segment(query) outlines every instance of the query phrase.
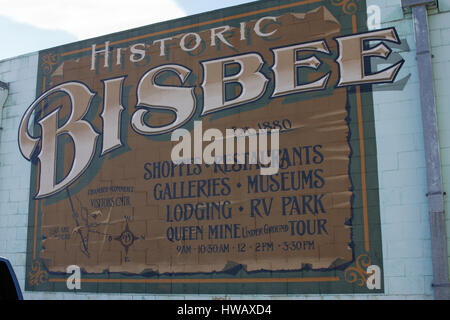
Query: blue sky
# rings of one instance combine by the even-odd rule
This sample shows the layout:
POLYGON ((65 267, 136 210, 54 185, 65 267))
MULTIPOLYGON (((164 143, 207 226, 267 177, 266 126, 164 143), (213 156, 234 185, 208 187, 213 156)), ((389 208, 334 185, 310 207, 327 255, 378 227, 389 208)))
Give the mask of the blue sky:
POLYGON ((124 6, 124 0, 0 0, 0 30, 2 30, 2 46, 0 50, 0 60, 23 54, 101 35, 199 13, 250 2, 254 0, 133 0, 130 5, 124 6))
POLYGON ((175 0, 176 3, 189 15, 200 13, 217 9, 241 4, 251 2, 256 0, 249 0, 245 1, 241 0, 228 0, 220 1, 214 0, 210 1, 200 0, 175 0))

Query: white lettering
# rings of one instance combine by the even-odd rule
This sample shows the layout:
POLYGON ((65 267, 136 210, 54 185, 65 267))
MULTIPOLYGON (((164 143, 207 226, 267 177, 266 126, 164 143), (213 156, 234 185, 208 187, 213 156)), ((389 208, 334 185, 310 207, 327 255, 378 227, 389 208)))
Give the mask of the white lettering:
POLYGON ((231 57, 212 60, 202 62, 204 73, 203 83, 201 84, 204 94, 204 106, 202 114, 203 115, 223 109, 257 100, 264 94, 267 84, 269 80, 260 72, 264 62, 259 54, 251 53, 231 57), (241 85, 241 92, 239 96, 230 100, 226 100, 225 87, 231 83, 235 83, 241 85), (234 64, 240 67, 238 74, 226 76, 225 71, 226 67, 234 64))
POLYGON ((95 70, 96 62, 96 55, 102 53, 104 53, 104 67, 108 67, 109 65, 109 47, 110 41, 106 41, 105 44, 105 49, 101 50, 96 50, 96 44, 93 44, 92 46, 91 59, 91 69, 89 70, 95 70))
POLYGON ((385 59, 390 55, 391 51, 384 43, 380 43, 376 46, 367 50, 363 48, 363 44, 367 41, 374 40, 384 40, 392 42, 400 43, 394 28, 389 29, 373 31, 364 33, 336 38, 339 48, 339 56, 337 60, 340 72, 340 79, 337 87, 356 85, 371 83, 384 83, 393 81, 404 61, 403 60, 390 67, 378 72, 372 74, 368 74, 363 60, 367 57, 381 57, 385 59))
POLYGON ((189 120, 194 113, 196 106, 196 102, 194 92, 194 88, 190 87, 186 87, 164 86, 156 84, 155 79, 161 74, 167 72, 173 72, 179 79, 183 85, 191 72, 188 68, 178 65, 169 64, 160 66, 152 69, 143 75, 138 84, 137 91, 137 97, 138 101, 136 106, 138 109, 133 113, 131 122, 134 130, 139 133, 145 135, 152 135, 165 133, 181 126, 189 120), (144 119, 150 108, 169 110, 175 113, 176 117, 172 123, 162 126, 153 127, 148 125, 144 119))
POLYGON ((316 51, 328 54, 330 53, 324 41, 317 41, 314 42, 273 49, 275 60, 273 68, 275 76, 275 88, 272 97, 282 96, 288 94, 297 93, 314 90, 319 90, 324 88, 331 74, 329 73, 315 81, 305 84, 298 84, 297 68, 304 67, 311 68, 317 70, 321 63, 315 55, 308 58, 297 60, 297 53, 303 51, 316 51))
POLYGON ((130 59, 131 62, 138 62, 144 59, 145 57, 145 44, 143 43, 139 43, 131 46, 130 49, 131 52, 130 59), (138 47, 143 47, 143 49, 139 49, 138 47))
POLYGON ((87 121, 83 119, 89 108, 92 99, 95 94, 84 84, 77 82, 68 82, 59 85, 47 91, 38 98, 26 111, 19 128, 19 146, 22 153, 26 159, 30 160, 33 153, 37 146, 39 141, 41 141, 41 149, 38 157, 41 166, 40 175, 40 184, 38 193, 35 198, 42 198, 57 193, 69 185, 74 181, 86 170, 90 163, 95 152, 95 148, 98 135, 93 129, 92 125, 87 121), (53 94, 60 92, 64 93, 69 96, 71 104, 71 113, 68 120, 60 127, 58 127, 59 114, 61 107, 57 108, 38 122, 41 128, 41 138, 35 138, 31 137, 28 131, 28 126, 30 118, 34 110, 44 99, 53 94), (74 150, 74 159, 69 172, 63 180, 56 184, 56 169, 57 137, 64 134, 69 135, 72 139, 74 150))
POLYGON ((258 20, 255 24, 254 29, 254 31, 258 36, 263 37, 268 37, 276 33, 278 31, 276 30, 271 31, 273 32, 266 33, 262 32, 261 29, 261 23, 265 20, 269 20, 276 21, 276 17, 273 17, 269 16, 267 17, 263 17, 258 20))

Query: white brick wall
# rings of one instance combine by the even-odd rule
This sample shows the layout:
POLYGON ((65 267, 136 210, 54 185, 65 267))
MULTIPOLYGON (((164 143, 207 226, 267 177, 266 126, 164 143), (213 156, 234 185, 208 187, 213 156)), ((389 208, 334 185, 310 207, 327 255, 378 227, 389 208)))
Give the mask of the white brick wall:
MULTIPOLYGON (((448 77, 450 69, 450 56, 448 52, 450 49, 450 29, 447 21, 450 19, 450 1, 439 1, 439 9, 445 12, 430 18, 431 41, 433 56, 433 69, 435 81, 437 112, 439 129, 439 133, 441 157, 443 181, 443 189, 450 195, 450 123, 448 120, 450 116, 449 104, 450 96, 450 85, 448 82, 448 77)), ((446 214, 447 236, 450 235, 450 214, 446 214)), ((445 208, 446 212, 450 212, 450 202, 447 194, 445 198, 445 208)), ((450 257, 450 237, 448 236, 447 241, 448 257, 450 257)))
POLYGON ((35 97, 36 78, 38 54, 35 53, 0 62, 0 80, 9 83, 10 92, 2 111, 2 119, 0 135, 0 255, 8 258, 12 263, 21 286, 24 287, 28 214, 28 204, 30 165, 18 152, 17 135, 18 124, 23 113, 35 97))

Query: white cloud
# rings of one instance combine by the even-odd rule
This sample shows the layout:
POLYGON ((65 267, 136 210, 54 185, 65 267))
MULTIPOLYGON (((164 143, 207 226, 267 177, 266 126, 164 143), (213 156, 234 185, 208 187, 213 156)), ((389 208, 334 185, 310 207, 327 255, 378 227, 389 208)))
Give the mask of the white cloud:
POLYGON ((18 22, 25 23, 41 28, 53 30, 64 30, 74 35, 80 40, 155 23, 185 16, 185 12, 172 0, 58 0, 0 0, 0 14, 8 17, 18 22))

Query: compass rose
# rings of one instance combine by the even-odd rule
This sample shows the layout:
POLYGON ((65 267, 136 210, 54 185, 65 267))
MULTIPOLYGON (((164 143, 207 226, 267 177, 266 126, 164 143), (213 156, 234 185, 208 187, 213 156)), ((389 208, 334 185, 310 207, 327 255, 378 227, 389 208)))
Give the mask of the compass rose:
POLYGON ((129 228, 128 223, 127 221, 124 231, 118 236, 113 239, 119 241, 124 248, 125 250, 126 255, 128 255, 128 251, 129 247, 133 245, 134 242, 139 239, 139 238, 134 235, 129 228))

